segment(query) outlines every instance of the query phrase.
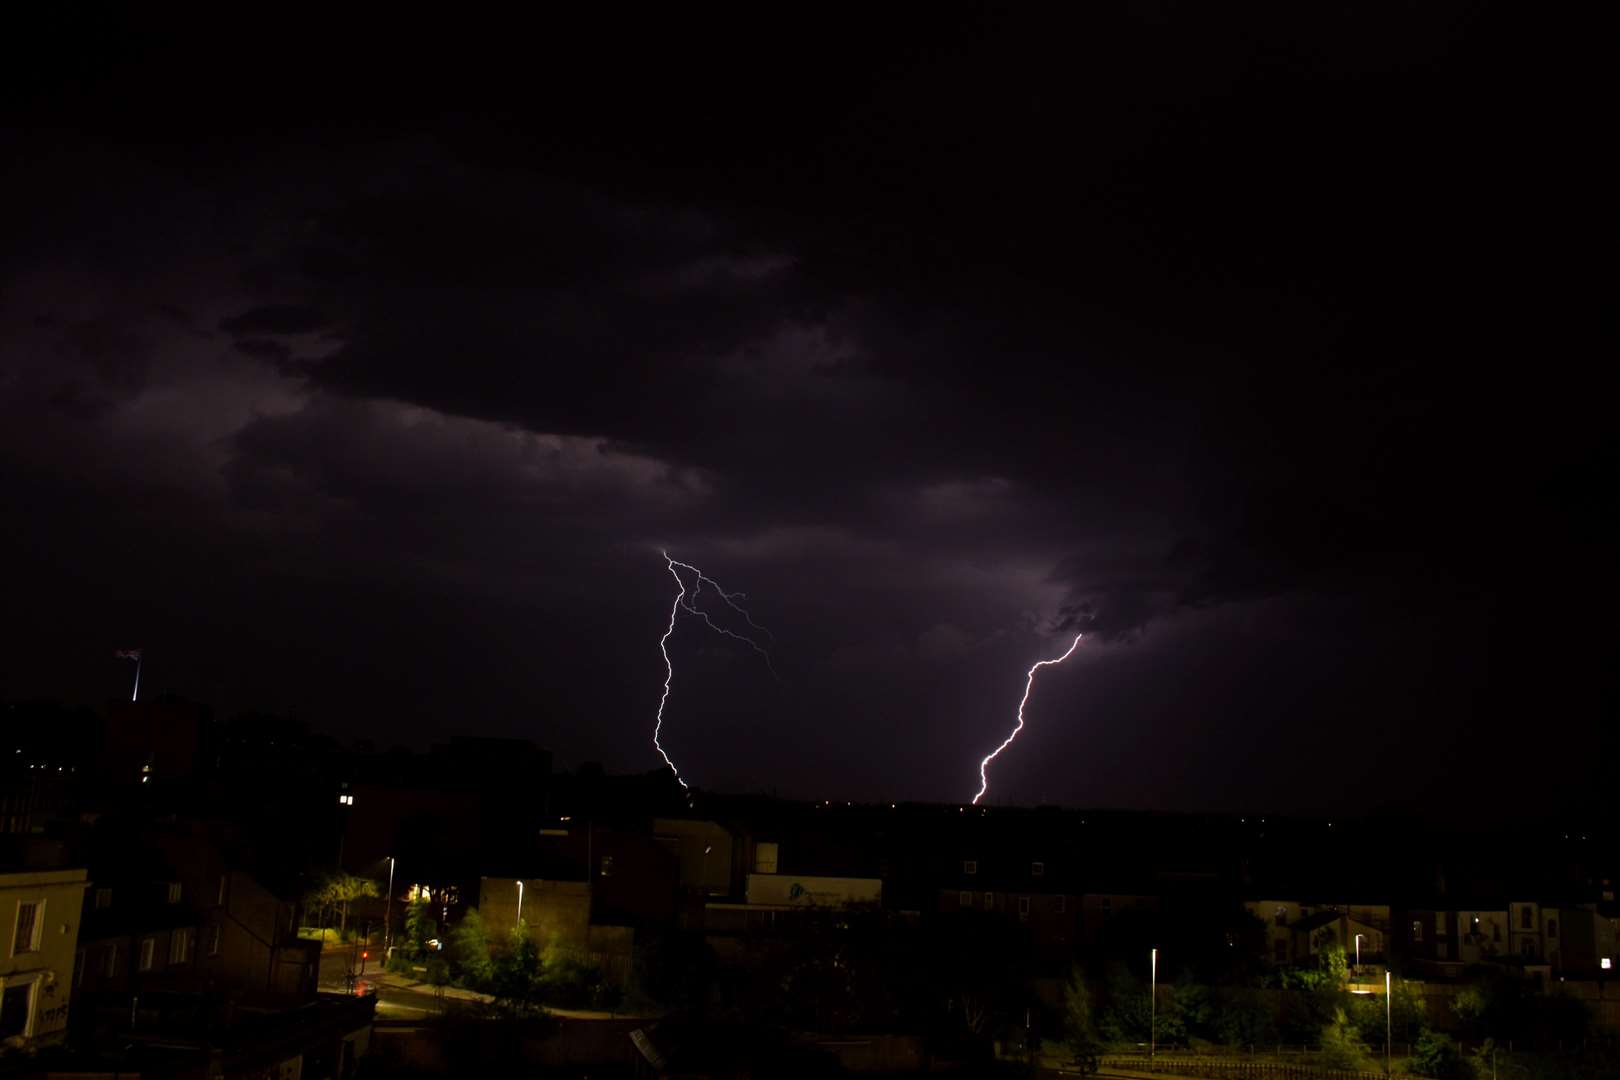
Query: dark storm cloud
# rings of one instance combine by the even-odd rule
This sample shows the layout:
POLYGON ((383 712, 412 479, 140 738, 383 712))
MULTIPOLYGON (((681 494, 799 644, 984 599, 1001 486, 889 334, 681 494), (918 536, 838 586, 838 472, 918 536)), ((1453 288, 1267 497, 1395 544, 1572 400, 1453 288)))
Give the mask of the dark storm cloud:
POLYGON ((326 315, 312 308, 290 305, 273 305, 254 309, 224 320, 220 324, 221 329, 233 335, 271 335, 304 334, 318 330, 327 325, 326 315))
MULTIPOLYGON (((1024 750, 1006 759, 999 797, 1221 807, 1272 796, 1309 805, 1335 729, 1404 784, 1450 769, 1457 792, 1519 716, 1554 710, 1580 730, 1592 637, 1508 632, 1560 625, 1609 560, 1601 531, 1581 529, 1566 508, 1605 489, 1590 404, 1553 413, 1523 384, 1580 350, 1545 251, 1529 215, 1499 156, 1526 125, 1473 23, 1441 5, 1395 25, 1337 14, 1260 18, 1170 8, 975 19, 968 27, 877 19, 861 36, 866 65, 828 79, 834 47, 784 48, 741 72, 670 47, 644 51, 638 80, 547 65, 445 117, 436 98, 382 124, 386 101, 344 112, 342 87, 296 87, 188 120, 198 80, 131 78, 105 139, 41 137, 22 155, 7 220, 0 481, 27 510, 3 538, 9 563, 28 567, 5 660, 11 686, 75 685, 86 656, 142 637, 182 690, 236 704, 292 708, 349 733, 426 742, 452 725, 529 736, 621 769, 654 767, 645 725, 663 678, 656 643, 671 601, 663 546, 743 590, 780 639, 785 692, 748 656, 684 628, 672 639, 681 673, 669 739, 700 781, 721 775, 816 796, 971 795, 972 764, 1002 737, 1030 662, 1079 629, 1087 644, 1043 682, 1024 750)), ((409 98, 414 82, 355 80, 409 98)))

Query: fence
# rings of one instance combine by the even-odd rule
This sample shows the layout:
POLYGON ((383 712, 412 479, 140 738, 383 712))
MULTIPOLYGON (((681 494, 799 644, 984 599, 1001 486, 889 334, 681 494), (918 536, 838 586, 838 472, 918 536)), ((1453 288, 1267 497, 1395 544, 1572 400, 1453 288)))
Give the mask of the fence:
POLYGON ((1115 1068, 1172 1075, 1210 1078, 1214 1080, 1387 1080, 1382 1072, 1367 1072, 1328 1068, 1302 1061, 1231 1060, 1222 1061, 1177 1059, 1160 1057, 1132 1056, 1127 1057, 1108 1055, 1100 1059, 1101 1069, 1115 1068))

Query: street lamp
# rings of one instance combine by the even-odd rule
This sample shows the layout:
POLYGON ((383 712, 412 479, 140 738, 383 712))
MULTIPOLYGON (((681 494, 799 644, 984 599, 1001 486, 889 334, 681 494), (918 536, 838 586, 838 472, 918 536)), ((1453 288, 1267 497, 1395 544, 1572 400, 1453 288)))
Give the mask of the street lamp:
POLYGON ((516 926, 521 928, 522 920, 521 915, 523 902, 524 884, 522 880, 516 880, 517 898, 517 909, 516 926))
POLYGON ((394 888, 395 860, 394 856, 387 856, 390 866, 387 898, 385 904, 385 930, 384 953, 386 959, 390 954, 392 926, 391 917, 391 906, 394 888))
POLYGON ((1355 953, 1355 963, 1358 970, 1361 964, 1360 957, 1360 941, 1365 935, 1362 933, 1357 933, 1354 935, 1355 953))
POLYGON ((1150 1069, 1155 1058, 1156 1046, 1156 987, 1157 947, 1151 949, 1150 968, 1150 1069))
POLYGON ((1386 969, 1386 1076, 1390 1075, 1391 1069, 1390 1061, 1392 1038, 1392 1012, 1391 973, 1386 969))

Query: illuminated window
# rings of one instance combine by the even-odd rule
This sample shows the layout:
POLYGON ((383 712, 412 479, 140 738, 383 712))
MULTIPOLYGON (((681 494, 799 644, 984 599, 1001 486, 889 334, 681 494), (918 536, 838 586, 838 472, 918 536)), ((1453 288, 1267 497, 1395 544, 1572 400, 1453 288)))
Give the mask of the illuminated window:
POLYGON ((178 882, 169 882, 166 887, 166 898, 168 903, 173 904, 179 904, 182 894, 182 884, 178 882))
POLYGON ((959 893, 959 906, 964 908, 971 907, 973 903, 973 893, 969 891, 963 891, 959 893))
POLYGON ((1446 936, 1448 932, 1445 919, 1446 917, 1444 912, 1435 912, 1435 930, 1436 936, 1446 936))
POLYGON ((171 936, 168 962, 172 965, 185 963, 191 955, 192 930, 183 929, 174 931, 171 936))
POLYGON ((1612 966, 1612 961, 1610 957, 1601 957, 1599 963, 1600 970, 1611 970, 1612 966))
POLYGON ((148 937, 141 940, 140 947, 138 969, 143 972, 152 970, 155 954, 155 938, 148 937))
POLYGON ((20 955, 38 951, 40 934, 42 929, 42 915, 43 901, 26 901, 18 904, 14 941, 13 955, 20 955))
POLYGON ((1044 862, 1037 861, 1031 864, 1031 875, 1034 877, 1043 877, 1045 869, 1044 862))
POLYGON ((600 860, 600 876, 605 877, 612 876, 613 870, 613 856, 609 855, 603 855, 600 860))
POLYGON ((964 860, 963 865, 963 873, 967 875, 975 875, 977 872, 977 864, 976 860, 964 860))

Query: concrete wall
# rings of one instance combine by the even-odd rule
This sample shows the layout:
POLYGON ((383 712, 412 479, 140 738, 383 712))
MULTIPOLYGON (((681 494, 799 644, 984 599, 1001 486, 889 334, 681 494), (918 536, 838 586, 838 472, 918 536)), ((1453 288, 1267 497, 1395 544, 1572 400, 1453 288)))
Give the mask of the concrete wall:
MULTIPOLYGON (((561 943, 584 951, 588 949, 591 908, 591 890, 588 883, 523 879, 522 917, 532 939, 542 948, 554 938, 561 943)), ((503 942, 509 929, 517 924, 518 912, 517 878, 481 877, 478 908, 493 942, 503 942)))
POLYGON ((698 891, 705 895, 726 895, 730 892, 734 844, 732 833, 715 822, 674 819, 654 819, 653 831, 666 848, 679 859, 679 884, 684 888, 698 891))
MULTIPOLYGON (((0 874, 0 994, 9 994, 11 1007, 17 1007, 17 988, 25 988, 29 1016, 21 1028, 23 1041, 41 1045, 60 1042, 65 1035, 73 971, 86 882, 86 871, 78 869, 0 874), (24 945, 27 951, 17 954, 20 905, 36 904, 32 942, 24 945)), ((9 1006, 0 1003, 0 1014, 9 1006)))
POLYGON ((784 905, 811 907, 843 907, 853 905, 879 905, 882 898, 882 880, 875 878, 847 878, 776 874, 750 874, 746 876, 745 895, 747 904, 784 905))

